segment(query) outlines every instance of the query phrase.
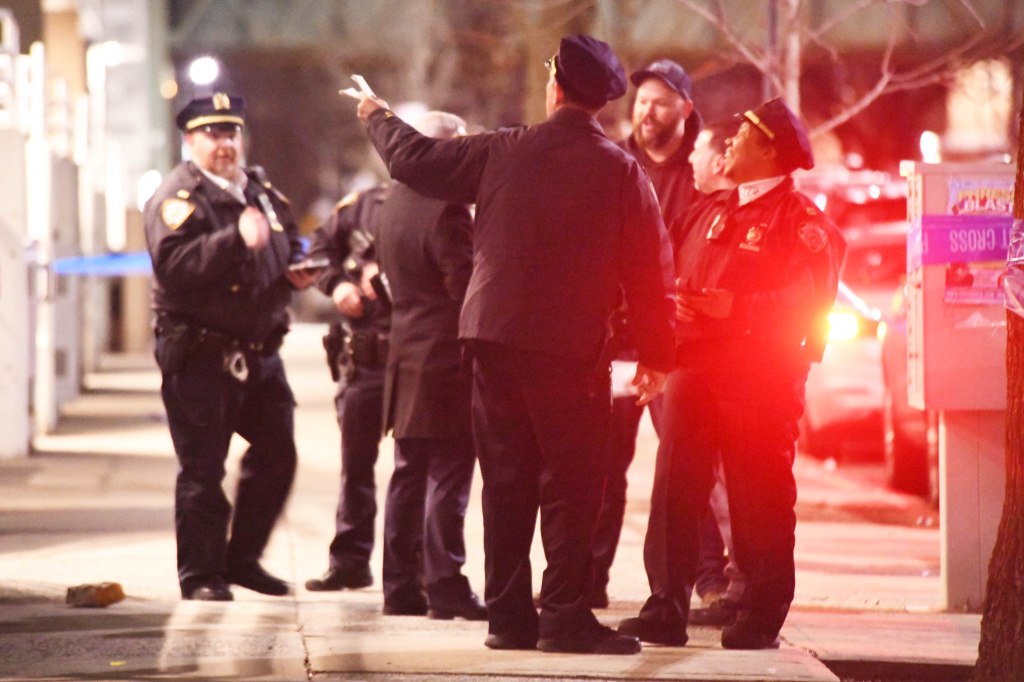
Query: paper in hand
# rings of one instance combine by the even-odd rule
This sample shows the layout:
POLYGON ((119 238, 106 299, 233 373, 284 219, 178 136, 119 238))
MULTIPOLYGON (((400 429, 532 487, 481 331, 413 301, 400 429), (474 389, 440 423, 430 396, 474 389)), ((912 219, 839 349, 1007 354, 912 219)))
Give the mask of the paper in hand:
POLYGON ((360 99, 364 95, 369 98, 376 98, 375 93, 363 77, 359 74, 355 74, 350 77, 359 86, 359 90, 350 87, 339 90, 339 94, 343 94, 355 99, 360 99))

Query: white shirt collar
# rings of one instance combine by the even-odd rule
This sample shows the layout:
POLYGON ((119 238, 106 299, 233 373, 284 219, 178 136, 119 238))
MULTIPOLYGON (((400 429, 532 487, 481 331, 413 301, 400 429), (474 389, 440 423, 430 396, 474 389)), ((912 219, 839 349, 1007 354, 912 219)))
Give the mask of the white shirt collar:
POLYGON ((207 171, 197 164, 196 166, 203 174, 220 188, 230 194, 243 204, 247 203, 244 192, 244 189, 247 183, 247 177, 244 173, 240 173, 241 179, 241 184, 230 181, 207 171))
POLYGON ((738 192, 739 206, 743 206, 753 201, 776 187, 784 181, 788 176, 782 175, 741 184, 738 187, 738 192))

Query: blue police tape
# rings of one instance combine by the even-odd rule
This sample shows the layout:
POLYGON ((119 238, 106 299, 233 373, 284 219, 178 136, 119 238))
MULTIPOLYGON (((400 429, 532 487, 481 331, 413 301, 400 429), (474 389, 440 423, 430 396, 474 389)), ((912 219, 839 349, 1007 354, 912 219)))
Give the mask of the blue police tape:
POLYGON ((55 260, 52 265, 53 273, 60 275, 128 276, 131 275, 149 275, 152 271, 151 261, 148 252, 144 251, 139 252, 106 254, 90 256, 78 256, 55 260))
MULTIPOLYGON (((52 265, 53 272, 58 275, 84 275, 109 276, 149 275, 153 272, 149 254, 145 250, 136 252, 103 254, 99 255, 70 257, 55 260, 52 265)), ((304 236, 301 240, 303 252, 308 252, 310 240, 304 236)))

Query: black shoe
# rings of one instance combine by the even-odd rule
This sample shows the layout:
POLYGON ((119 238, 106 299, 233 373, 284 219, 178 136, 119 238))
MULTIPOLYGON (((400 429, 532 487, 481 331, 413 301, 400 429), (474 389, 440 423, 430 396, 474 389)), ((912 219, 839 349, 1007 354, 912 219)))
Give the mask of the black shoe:
POLYGON ((556 637, 538 639, 537 648, 542 651, 553 653, 579 653, 628 655, 640 653, 642 647, 639 640, 635 637, 622 634, 602 625, 598 625, 582 631, 556 637))
POLYGON ((284 596, 291 593, 291 586, 286 582, 268 573, 259 564, 252 564, 228 570, 227 576, 228 582, 241 586, 259 593, 271 596, 284 596))
POLYGON ((596 609, 603 609, 608 608, 610 601, 606 590, 602 589, 598 590, 596 589, 590 593, 588 600, 590 607, 596 609))
POLYGON ((498 650, 535 650, 537 647, 537 638, 520 635, 509 634, 489 633, 486 637, 484 641, 485 646, 491 649, 498 650))
POLYGON ((634 637, 644 642, 669 646, 685 646, 688 640, 685 628, 679 625, 673 625, 640 617, 626 618, 618 625, 618 632, 627 635, 634 637))
POLYGON ((723 598, 704 608, 692 609, 689 614, 688 623, 692 625, 723 626, 731 625, 736 621, 737 611, 737 605, 730 600, 723 598))
POLYGON ((188 600, 211 601, 233 601, 233 595, 227 585, 220 579, 198 582, 186 588, 183 586, 182 591, 183 599, 188 600))
POLYGON ((396 616, 422 616, 427 614, 428 610, 426 598, 420 593, 417 597, 406 597, 399 599, 385 600, 382 611, 383 615, 396 616))
POLYGON ((305 588, 310 591, 336 591, 344 589, 357 589, 367 587, 373 584, 372 574, 368 566, 364 566, 354 569, 331 568, 321 577, 305 581, 305 588))
POLYGON ((485 605, 481 602, 476 594, 471 591, 457 599, 447 600, 442 603, 436 603, 432 600, 427 613, 429 619, 446 620, 451 620, 455 618, 460 618, 471 621, 480 621, 487 620, 488 611, 485 605))
POLYGON ((723 648, 749 650, 779 648, 780 644, 777 633, 758 628, 754 623, 745 619, 739 619, 732 625, 725 627, 722 633, 721 642, 723 648))

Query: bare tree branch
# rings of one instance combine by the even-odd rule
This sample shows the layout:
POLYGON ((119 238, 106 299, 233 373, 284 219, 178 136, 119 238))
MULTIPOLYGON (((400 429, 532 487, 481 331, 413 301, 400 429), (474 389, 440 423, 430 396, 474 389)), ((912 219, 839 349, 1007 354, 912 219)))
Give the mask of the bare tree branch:
POLYGON ((845 107, 843 111, 822 123, 812 128, 809 132, 810 137, 814 138, 830 131, 854 117, 885 93, 894 75, 891 69, 891 60, 895 47, 895 35, 892 35, 884 53, 880 67, 881 75, 873 87, 852 104, 845 107))

